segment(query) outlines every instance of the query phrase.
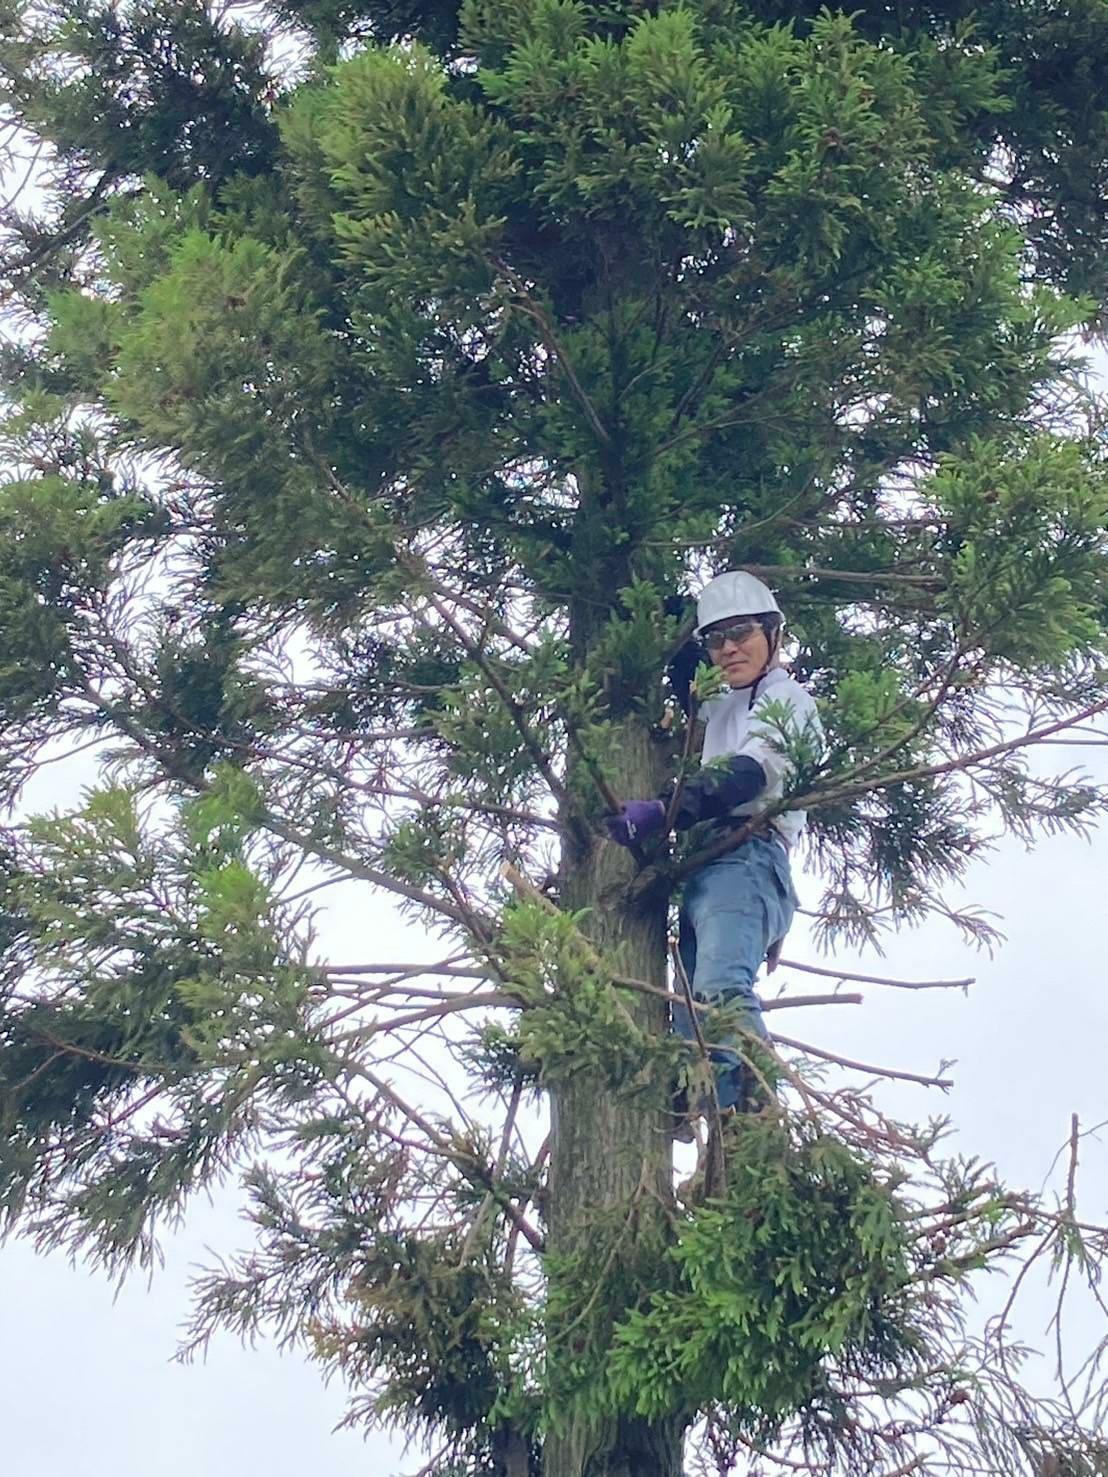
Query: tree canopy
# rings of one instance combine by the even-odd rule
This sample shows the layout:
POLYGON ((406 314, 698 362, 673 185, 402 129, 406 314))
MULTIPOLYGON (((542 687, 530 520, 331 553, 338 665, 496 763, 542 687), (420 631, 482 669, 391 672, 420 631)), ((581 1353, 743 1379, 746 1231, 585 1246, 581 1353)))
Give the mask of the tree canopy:
POLYGON ((664 684, 704 577, 740 565, 780 590, 794 668, 821 702, 827 747, 781 728, 796 777, 781 805, 810 812, 806 862, 822 884, 817 935, 830 951, 940 913, 980 941, 989 925, 948 891, 995 836, 1092 826, 1107 796, 1079 774, 1053 772, 1039 745, 1108 709, 1108 491, 1100 415, 1083 359, 1108 294, 1108 4, 801 5, 473 0, 459 4, 7 2, 0 13, 0 65, 12 194, 0 217, 8 322, 0 511, 0 776, 10 809, 55 756, 87 746, 105 760, 102 780, 71 813, 10 814, 0 855, 0 1210, 8 1226, 126 1268, 200 1189, 236 1169, 250 1191, 257 1243, 200 1289, 195 1340, 223 1324, 302 1340, 351 1381, 353 1419, 392 1419, 437 1449, 437 1477, 675 1477, 686 1445, 723 1473, 780 1456, 816 1471, 1039 1469, 1046 1457, 1092 1474, 1102 1453, 1082 1410, 1030 1399, 965 1324, 974 1273, 1039 1244, 1095 1274, 1105 1234, 939 1150, 942 1127, 892 1124, 871 1095, 824 1085, 808 1052, 781 1053, 782 1111, 738 1124, 711 1194, 675 1199, 666 1122, 671 1081, 691 1063, 666 1031, 668 914, 679 882, 721 842, 703 834, 628 857, 604 840, 603 813, 689 769, 694 731, 664 684), (338 882, 393 901, 442 944, 438 961, 331 960, 314 924, 320 887, 338 882))

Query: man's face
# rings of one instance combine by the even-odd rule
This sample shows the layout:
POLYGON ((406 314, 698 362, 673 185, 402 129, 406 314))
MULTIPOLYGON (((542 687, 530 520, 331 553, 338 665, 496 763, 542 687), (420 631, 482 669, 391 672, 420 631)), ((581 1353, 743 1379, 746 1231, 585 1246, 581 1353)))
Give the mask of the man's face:
POLYGON ((721 671, 727 684, 735 689, 745 687, 754 682, 767 665, 770 655, 769 642, 760 622, 740 617, 732 617, 715 622, 702 633, 710 659, 721 671))

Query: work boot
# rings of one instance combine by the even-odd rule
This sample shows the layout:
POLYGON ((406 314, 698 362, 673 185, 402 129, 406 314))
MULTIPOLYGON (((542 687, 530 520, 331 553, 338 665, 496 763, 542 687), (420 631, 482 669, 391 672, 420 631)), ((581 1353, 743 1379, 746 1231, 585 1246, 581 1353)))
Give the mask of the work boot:
POLYGON ((742 1069, 737 1103, 738 1111, 745 1114, 761 1114, 778 1106, 774 1064, 763 1054, 759 1065, 760 1069, 757 1073, 746 1066, 742 1069))

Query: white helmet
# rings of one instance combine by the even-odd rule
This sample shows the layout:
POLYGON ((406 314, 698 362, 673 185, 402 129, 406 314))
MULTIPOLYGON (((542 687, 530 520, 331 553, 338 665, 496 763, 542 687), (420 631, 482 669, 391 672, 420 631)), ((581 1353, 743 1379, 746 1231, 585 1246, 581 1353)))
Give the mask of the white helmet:
POLYGON ((702 590, 697 603, 697 635, 702 634, 705 628, 723 619, 738 617, 750 617, 773 613, 781 616, 780 608, 771 590, 756 577, 744 571, 726 571, 711 580, 702 590))

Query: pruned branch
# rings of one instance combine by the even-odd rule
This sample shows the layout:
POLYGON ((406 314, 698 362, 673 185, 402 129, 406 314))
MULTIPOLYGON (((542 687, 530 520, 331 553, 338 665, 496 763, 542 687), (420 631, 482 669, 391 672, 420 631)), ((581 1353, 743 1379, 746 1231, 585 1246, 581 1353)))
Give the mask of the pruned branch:
POLYGON ((898 1069, 872 1066, 772 1032, 775 1044, 788 1047, 854 1071, 860 1072, 872 1077, 884 1077, 913 1082, 927 1086, 936 1086, 946 1090, 954 1085, 953 1079, 917 1074, 898 1069))
POLYGON ((949 980, 909 980, 865 974, 853 971, 818 966, 783 957, 778 962, 780 967, 786 967, 825 977, 911 990, 967 988, 975 983, 974 977, 949 980))

